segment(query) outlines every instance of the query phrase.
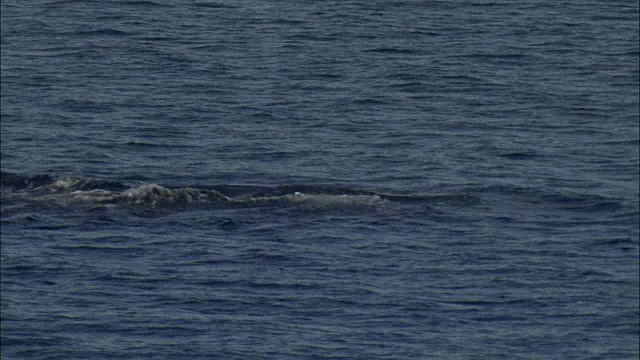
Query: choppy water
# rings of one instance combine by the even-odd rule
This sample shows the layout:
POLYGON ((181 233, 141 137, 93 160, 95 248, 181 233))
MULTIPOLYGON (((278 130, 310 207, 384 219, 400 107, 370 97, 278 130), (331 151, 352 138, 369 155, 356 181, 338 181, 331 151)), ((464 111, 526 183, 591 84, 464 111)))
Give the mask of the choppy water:
POLYGON ((1 10, 1 355, 6 359, 171 358, 275 359, 294 358, 637 359, 639 355, 639 54, 638 3, 633 1, 550 2, 436 1, 33 1, 2 1, 1 10))

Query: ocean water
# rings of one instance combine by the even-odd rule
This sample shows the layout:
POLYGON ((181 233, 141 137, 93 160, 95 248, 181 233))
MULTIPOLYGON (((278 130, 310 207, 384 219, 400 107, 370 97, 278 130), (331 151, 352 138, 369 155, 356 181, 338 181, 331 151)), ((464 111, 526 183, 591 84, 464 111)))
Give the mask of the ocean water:
POLYGON ((639 5, 637 1, 381 1, 325 1, 1 0, 1 302, 0 353, 3 359, 88 359, 115 358, 248 359, 639 359, 639 5))

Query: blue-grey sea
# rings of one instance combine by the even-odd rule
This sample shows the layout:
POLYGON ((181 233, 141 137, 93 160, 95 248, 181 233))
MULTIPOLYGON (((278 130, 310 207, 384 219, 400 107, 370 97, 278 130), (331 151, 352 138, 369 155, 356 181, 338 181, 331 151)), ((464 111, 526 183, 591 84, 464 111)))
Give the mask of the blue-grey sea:
POLYGON ((1 358, 10 359, 639 359, 639 286, 639 2, 634 0, 524 1, 473 0, 263 0, 1 0, 1 358))

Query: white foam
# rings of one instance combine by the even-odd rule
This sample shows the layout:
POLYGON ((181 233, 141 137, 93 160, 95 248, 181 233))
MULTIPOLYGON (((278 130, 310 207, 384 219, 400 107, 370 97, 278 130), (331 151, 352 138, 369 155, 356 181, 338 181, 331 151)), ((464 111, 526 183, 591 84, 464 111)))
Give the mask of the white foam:
POLYGON ((72 189, 82 182, 82 180, 68 177, 64 177, 57 180, 50 186, 53 189, 57 191, 63 191, 72 189))

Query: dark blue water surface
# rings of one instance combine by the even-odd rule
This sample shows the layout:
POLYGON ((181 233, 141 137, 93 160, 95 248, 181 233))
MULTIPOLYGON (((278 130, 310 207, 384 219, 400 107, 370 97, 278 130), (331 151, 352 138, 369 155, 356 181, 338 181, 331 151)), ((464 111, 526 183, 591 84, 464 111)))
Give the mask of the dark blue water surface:
POLYGON ((1 0, 1 355, 7 359, 96 359, 100 358, 339 359, 639 359, 639 29, 638 1, 381 1, 287 1, 1 0))

